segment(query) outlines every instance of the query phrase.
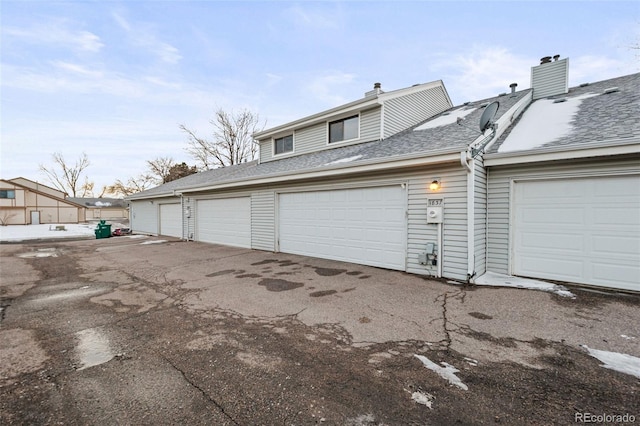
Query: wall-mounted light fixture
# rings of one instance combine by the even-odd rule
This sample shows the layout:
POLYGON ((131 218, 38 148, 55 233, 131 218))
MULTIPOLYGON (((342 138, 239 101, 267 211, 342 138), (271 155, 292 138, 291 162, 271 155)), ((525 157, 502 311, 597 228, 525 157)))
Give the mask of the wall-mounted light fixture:
POLYGON ((441 185, 440 178, 436 178, 434 179, 433 179, 429 186, 429 189, 432 191, 438 191, 441 187, 441 185))

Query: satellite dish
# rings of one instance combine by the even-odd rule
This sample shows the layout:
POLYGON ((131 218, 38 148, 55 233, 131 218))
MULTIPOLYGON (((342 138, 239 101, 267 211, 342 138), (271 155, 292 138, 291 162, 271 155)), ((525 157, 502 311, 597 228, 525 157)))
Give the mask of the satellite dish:
POLYGON ((495 116, 499 107, 499 102, 495 101, 487 105, 484 111, 481 116, 479 124, 480 130, 483 133, 488 129, 494 124, 493 119, 495 116))

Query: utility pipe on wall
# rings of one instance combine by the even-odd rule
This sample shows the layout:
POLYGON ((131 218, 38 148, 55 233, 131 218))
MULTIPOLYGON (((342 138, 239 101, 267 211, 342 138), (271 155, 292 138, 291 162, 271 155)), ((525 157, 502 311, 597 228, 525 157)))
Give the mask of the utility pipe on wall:
POLYGON ((461 151, 461 163, 467 172, 467 283, 471 280, 475 274, 475 163, 471 155, 470 148, 466 151, 461 151))

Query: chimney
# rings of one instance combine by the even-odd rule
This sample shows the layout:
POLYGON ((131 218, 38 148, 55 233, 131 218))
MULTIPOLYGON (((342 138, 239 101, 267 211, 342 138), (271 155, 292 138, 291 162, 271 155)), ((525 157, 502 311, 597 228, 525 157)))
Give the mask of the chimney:
POLYGON ((382 93, 384 93, 381 88, 381 83, 377 82, 374 84, 373 90, 369 91, 365 93, 365 97, 376 96, 382 93))
POLYGON ((512 94, 515 93, 517 85, 519 84, 516 83, 512 83, 508 86, 511 88, 511 92, 512 94))
POLYGON ((564 94, 568 93, 568 79, 569 65, 568 58, 560 59, 560 55, 555 55, 553 63, 550 56, 542 57, 540 65, 531 68, 531 87, 533 90, 533 100, 564 94))

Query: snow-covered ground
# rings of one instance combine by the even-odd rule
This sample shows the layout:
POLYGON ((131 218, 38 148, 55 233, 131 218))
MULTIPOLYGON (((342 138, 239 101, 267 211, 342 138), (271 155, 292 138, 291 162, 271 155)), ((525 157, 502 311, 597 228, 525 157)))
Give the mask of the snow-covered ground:
POLYGON ((438 365, 426 357, 422 355, 413 354, 414 356, 420 360, 425 367, 433 371, 437 374, 444 379, 448 381, 453 385, 457 386, 464 390, 468 390, 468 386, 461 381, 456 375, 455 373, 460 372, 455 367, 445 362, 441 362, 442 366, 438 365))
POLYGON ((635 357, 630 355, 589 348, 585 345, 581 346, 592 356, 603 362, 602 367, 610 369, 634 376, 640 379, 640 358, 635 357))
POLYGON ((64 238, 95 237, 95 232, 96 225, 90 224, 66 224, 62 225, 52 224, 42 224, 40 225, 18 225, 0 226, 0 242, 15 242, 38 239, 53 239, 64 238), (56 230, 56 226, 64 226, 64 230, 56 230))
POLYGON ((475 285, 521 288, 538 290, 550 292, 566 297, 575 298, 575 295, 562 286, 547 282, 537 280, 518 277, 491 272, 487 272, 475 280, 475 285))

